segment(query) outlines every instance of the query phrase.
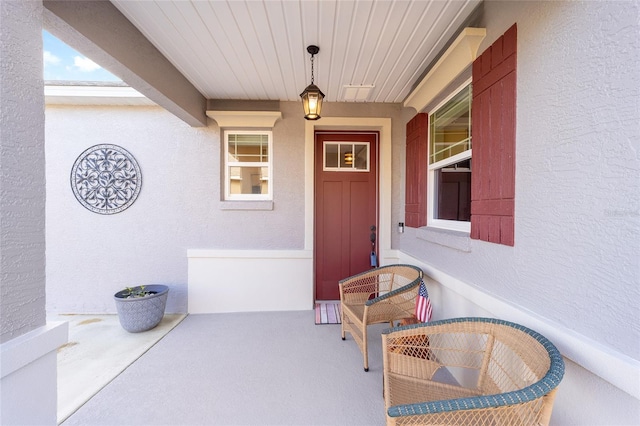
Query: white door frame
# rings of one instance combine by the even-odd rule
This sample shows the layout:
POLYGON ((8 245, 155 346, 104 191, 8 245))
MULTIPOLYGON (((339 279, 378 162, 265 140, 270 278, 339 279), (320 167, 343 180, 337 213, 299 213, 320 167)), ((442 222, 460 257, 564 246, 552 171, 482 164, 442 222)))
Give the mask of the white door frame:
POLYGON ((324 117, 317 121, 305 121, 305 227, 304 250, 313 251, 314 243, 314 148, 315 130, 373 130, 380 132, 379 148, 379 214, 378 239, 379 261, 380 265, 387 264, 386 258, 390 256, 391 242, 391 149, 391 118, 347 117, 324 117))

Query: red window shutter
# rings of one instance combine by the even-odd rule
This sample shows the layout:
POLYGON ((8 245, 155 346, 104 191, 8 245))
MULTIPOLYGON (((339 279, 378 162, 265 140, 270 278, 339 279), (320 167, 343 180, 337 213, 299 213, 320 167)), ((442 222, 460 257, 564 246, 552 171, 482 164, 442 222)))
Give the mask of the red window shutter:
POLYGON ((406 124, 406 188, 405 211, 405 226, 417 228, 426 225, 427 167, 428 121, 428 114, 424 113, 419 113, 411 120, 406 124))
POLYGON ((512 246, 514 245, 515 156, 516 113, 516 63, 517 31, 515 24, 474 61, 472 69, 473 92, 472 109, 472 145, 473 153, 471 201, 471 238, 512 246))

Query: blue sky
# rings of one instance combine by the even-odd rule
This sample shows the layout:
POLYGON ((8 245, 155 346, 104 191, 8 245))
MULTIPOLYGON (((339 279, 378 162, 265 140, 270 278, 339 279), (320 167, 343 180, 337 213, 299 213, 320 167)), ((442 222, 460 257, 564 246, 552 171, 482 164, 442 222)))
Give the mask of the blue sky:
POLYGON ((43 49, 44 71, 44 80, 69 81, 121 81, 121 80, 85 56, 70 47, 46 31, 43 31, 43 49))

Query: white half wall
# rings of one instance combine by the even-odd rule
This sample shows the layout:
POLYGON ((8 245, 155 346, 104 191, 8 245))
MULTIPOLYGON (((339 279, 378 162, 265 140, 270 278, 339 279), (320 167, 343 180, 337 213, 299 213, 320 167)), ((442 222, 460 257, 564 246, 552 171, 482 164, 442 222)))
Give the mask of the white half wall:
POLYGON ((59 323, 50 323, 0 345, 0 358, 1 362, 0 375, 0 425, 55 425, 57 408, 57 348, 68 341, 68 322, 59 323))
POLYGON ((236 312, 304 310, 310 310, 313 306, 313 261, 312 252, 307 250, 188 250, 188 310, 189 314, 236 312))

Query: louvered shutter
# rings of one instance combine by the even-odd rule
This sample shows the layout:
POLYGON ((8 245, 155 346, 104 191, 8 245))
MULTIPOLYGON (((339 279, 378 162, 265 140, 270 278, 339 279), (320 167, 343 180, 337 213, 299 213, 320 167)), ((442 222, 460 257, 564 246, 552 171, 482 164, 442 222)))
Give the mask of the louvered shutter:
POLYGON ((471 238, 512 246, 514 245, 515 156, 516 113, 516 64, 517 32, 515 24, 474 61, 472 69, 473 89, 472 114, 472 147, 473 151, 471 205, 471 238))
POLYGON ((428 114, 424 113, 419 113, 411 120, 406 124, 406 187, 405 210, 405 226, 417 228, 426 225, 427 168, 428 118, 428 114))

